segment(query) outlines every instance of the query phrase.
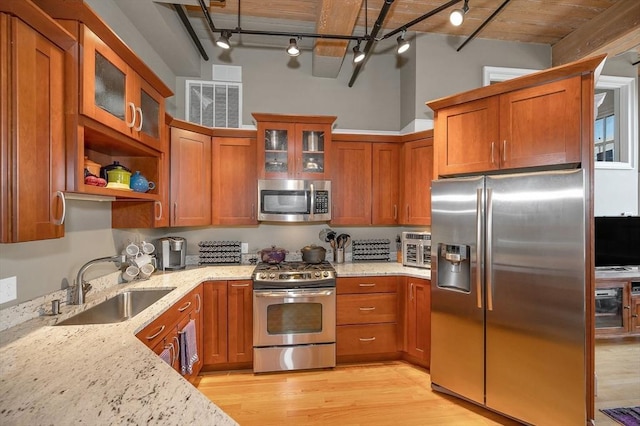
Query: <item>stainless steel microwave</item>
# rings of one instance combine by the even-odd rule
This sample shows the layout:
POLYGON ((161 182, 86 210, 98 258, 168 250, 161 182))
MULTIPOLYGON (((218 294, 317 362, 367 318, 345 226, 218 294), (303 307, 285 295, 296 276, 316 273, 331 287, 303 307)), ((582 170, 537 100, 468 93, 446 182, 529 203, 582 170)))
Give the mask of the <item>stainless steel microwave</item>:
POLYGON ((329 221, 331 217, 331 182, 323 180, 272 179, 274 180, 258 180, 258 221, 289 222, 308 222, 329 221))

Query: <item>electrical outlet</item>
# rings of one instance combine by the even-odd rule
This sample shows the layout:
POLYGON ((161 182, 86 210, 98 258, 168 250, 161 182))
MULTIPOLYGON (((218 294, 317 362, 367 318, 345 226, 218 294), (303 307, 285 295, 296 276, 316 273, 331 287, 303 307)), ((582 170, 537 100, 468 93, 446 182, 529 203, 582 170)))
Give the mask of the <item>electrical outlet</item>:
POLYGON ((9 302, 17 299, 17 276, 9 277, 8 278, 0 279, 0 304, 9 302))

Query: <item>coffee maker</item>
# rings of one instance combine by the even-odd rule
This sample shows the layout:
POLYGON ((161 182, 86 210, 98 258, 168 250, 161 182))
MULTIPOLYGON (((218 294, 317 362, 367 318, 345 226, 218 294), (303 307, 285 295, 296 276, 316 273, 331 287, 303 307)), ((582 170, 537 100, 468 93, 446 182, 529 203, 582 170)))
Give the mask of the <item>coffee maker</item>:
POLYGON ((185 238, 179 237, 164 237, 155 241, 154 243, 156 250, 156 256, 158 263, 157 270, 175 270, 184 269, 186 266, 186 249, 187 243, 185 238))

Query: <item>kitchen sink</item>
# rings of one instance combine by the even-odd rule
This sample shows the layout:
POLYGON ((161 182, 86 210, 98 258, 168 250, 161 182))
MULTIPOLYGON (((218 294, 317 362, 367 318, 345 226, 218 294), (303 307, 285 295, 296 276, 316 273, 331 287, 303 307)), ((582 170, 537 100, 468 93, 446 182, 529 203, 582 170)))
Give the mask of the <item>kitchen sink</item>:
POLYGON ((55 325, 71 325, 104 324, 122 322, 134 317, 174 289, 157 289, 131 290, 120 293, 109 299, 61 322, 55 325))

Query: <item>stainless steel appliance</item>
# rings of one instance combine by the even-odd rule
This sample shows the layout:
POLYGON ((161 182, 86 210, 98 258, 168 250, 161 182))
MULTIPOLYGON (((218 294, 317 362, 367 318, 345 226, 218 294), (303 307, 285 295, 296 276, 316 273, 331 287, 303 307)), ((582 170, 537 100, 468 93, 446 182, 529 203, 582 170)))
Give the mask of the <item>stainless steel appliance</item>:
POLYGON ((294 222, 330 221, 331 217, 331 182, 322 180, 272 179, 274 180, 258 180, 258 221, 294 222))
POLYGON ((283 262, 278 264, 258 263, 253 274, 253 343, 254 347, 253 368, 255 373, 320 368, 336 367, 336 294, 335 271, 329 262, 314 264, 302 262, 283 262))
POLYGON ((433 389, 449 393, 526 423, 542 425, 587 425, 585 277, 587 203, 585 195, 586 175, 582 169, 551 172, 457 178, 434 181, 432 187, 432 310, 431 377, 433 389))
POLYGON ((402 242, 402 262, 404 266, 410 266, 429 269, 431 266, 431 232, 413 231, 415 232, 403 232, 401 240, 402 242))
POLYGON ((155 249, 157 254, 156 256, 158 264, 157 267, 158 270, 175 270, 184 269, 186 266, 186 251, 187 243, 185 238, 179 237, 165 237, 159 239, 154 242, 155 249))

